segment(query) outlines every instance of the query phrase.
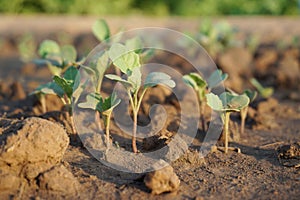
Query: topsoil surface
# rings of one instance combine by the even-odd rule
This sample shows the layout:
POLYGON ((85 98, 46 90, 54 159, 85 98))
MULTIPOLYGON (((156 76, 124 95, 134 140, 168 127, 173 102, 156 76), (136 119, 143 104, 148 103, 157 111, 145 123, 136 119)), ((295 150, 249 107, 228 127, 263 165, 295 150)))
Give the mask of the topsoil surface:
MULTIPOLYGON (((228 18, 228 22, 238 26, 243 33, 256 33, 262 35, 262 42, 255 54, 240 53, 244 50, 231 50, 219 56, 216 64, 232 77, 226 84, 237 91, 241 91, 249 86, 248 79, 254 75, 265 85, 273 86, 275 90, 273 97, 266 99, 259 98, 251 104, 244 134, 239 134, 239 115, 232 115, 230 126, 231 138, 230 146, 239 147, 242 153, 231 151, 226 154, 220 151, 213 151, 201 159, 198 151, 206 134, 199 128, 198 133, 192 144, 181 157, 170 163, 181 182, 177 191, 155 195, 144 185, 144 174, 132 174, 119 171, 104 165, 90 154, 76 135, 72 134, 69 115, 63 111, 63 104, 54 96, 46 96, 47 112, 44 114, 37 98, 28 94, 39 84, 47 82, 51 77, 46 67, 38 67, 31 64, 24 64, 18 57, 16 42, 19 35, 24 32, 31 31, 36 35, 38 41, 48 37, 56 39, 55 31, 62 30, 71 36, 71 40, 77 48, 92 48, 98 44, 88 31, 95 18, 53 17, 28 18, 0 16, 0 33, 3 37, 0 58, 0 151, 0 199, 225 199, 299 199, 300 193, 300 83, 300 43, 297 48, 278 49, 274 42, 296 35, 300 36, 299 18, 267 18, 263 17, 245 18, 228 18), (232 68, 235 63, 243 67, 238 70, 232 68)), ((160 87, 156 87, 145 96, 144 104, 139 119, 140 125, 149 123, 147 108, 154 103, 164 105, 172 119, 168 119, 164 129, 157 136, 143 141, 138 139, 138 146, 142 152, 151 151, 168 144, 178 128, 180 108, 175 97, 160 87)), ((147 26, 161 26, 178 30, 187 30, 194 31, 198 24, 197 19, 157 19, 130 17, 126 19, 116 18, 108 18, 108 22, 114 32, 118 27, 133 28, 147 26)), ((121 132, 113 122, 111 130, 113 139, 118 141, 121 148, 131 151, 130 138, 121 132)), ((163 59, 168 59, 171 65, 186 72, 190 69, 181 59, 173 55, 164 55, 163 59)), ((207 106, 206 119, 210 120, 210 111, 207 106)), ((110 84, 104 83, 104 90, 110 88, 110 84)))

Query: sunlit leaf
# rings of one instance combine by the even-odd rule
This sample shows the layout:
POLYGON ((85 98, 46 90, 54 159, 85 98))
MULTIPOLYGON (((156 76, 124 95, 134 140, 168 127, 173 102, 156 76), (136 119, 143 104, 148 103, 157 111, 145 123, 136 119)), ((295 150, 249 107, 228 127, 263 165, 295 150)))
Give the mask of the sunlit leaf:
POLYGON ((218 111, 223 111, 223 104, 220 98, 216 95, 212 93, 208 93, 210 94, 206 94, 207 103, 213 110, 218 111))
POLYGON ((138 53, 142 52, 142 50, 143 46, 142 41, 140 37, 136 37, 126 40, 125 44, 126 48, 130 51, 135 51, 133 52, 138 53))
POLYGON ((206 81, 198 74, 196 73, 189 73, 191 74, 185 75, 183 77, 183 81, 188 85, 189 85, 196 90, 199 90, 201 87, 201 89, 205 89, 207 85, 206 81))
POLYGON ((103 41, 109 38, 110 36, 110 31, 108 26, 105 20, 101 19, 98 20, 94 23, 92 27, 92 31, 95 36, 99 41, 103 41))
POLYGON ((226 73, 222 73, 222 71, 220 70, 215 70, 210 76, 207 81, 208 85, 208 86, 210 89, 214 88, 220 84, 220 83, 224 81, 228 78, 228 74, 226 73))
POLYGON ((153 87, 159 84, 169 86, 167 87, 174 88, 176 85, 176 83, 172 80, 170 76, 165 73, 159 72, 152 72, 147 75, 144 85, 145 88, 149 87, 153 87))
POLYGON ((252 78, 250 81, 252 85, 256 88, 260 96, 262 96, 264 98, 268 98, 273 95, 274 91, 275 90, 271 87, 266 87, 266 88, 261 85, 255 78, 252 78))
POLYGON ((50 83, 43 84, 38 87, 35 91, 45 93, 43 94, 48 94, 59 95, 57 96, 62 97, 64 93, 64 92, 59 85, 58 85, 54 82, 48 82, 50 83))
POLYGON ((60 53, 60 48, 59 46, 55 41, 51 40, 44 40, 39 47, 38 51, 39 55, 43 58, 45 58, 49 55, 61 54, 60 53))
POLYGON ((61 50, 61 55, 65 63, 66 62, 74 62, 76 61, 77 53, 75 48, 71 45, 66 45, 62 47, 61 50))
POLYGON ((109 51, 109 56, 111 60, 112 60, 114 65, 118 67, 122 72, 128 74, 128 72, 133 70, 133 68, 138 67, 140 67, 140 64, 139 55, 134 52, 135 51, 128 51, 126 47, 123 45, 119 43, 116 43, 112 45, 109 51))
POLYGON ((139 89, 141 85, 141 81, 142 75, 140 69, 141 68, 134 68, 131 73, 131 74, 128 78, 128 80, 131 84, 133 87, 132 91, 133 93, 139 89))
POLYGON ((126 89, 127 87, 127 89, 132 87, 132 84, 128 81, 124 79, 123 79, 120 77, 116 75, 112 74, 109 74, 105 75, 106 78, 116 81, 120 82, 126 89))

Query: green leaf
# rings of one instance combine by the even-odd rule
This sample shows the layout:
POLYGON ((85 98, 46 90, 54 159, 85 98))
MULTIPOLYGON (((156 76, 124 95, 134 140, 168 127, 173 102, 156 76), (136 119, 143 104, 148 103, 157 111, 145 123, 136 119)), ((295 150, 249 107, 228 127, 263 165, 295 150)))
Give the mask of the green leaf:
POLYGON ((235 95, 228 92, 223 92, 220 96, 221 101, 224 106, 224 110, 227 112, 238 112, 245 107, 249 105, 250 100, 247 95, 244 94, 240 95, 235 95))
POLYGON ((86 98, 86 102, 80 103, 77 105, 81 108, 86 108, 96 110, 97 106, 98 102, 99 104, 100 99, 102 99, 101 95, 97 93, 91 93, 87 95, 86 98))
POLYGON ((74 62, 76 61, 77 53, 75 48, 71 45, 66 45, 62 47, 61 50, 61 55, 64 61, 64 62, 68 63, 69 62, 74 62))
POLYGON ((247 95, 250 100, 250 102, 253 102, 257 96, 257 92, 255 91, 253 91, 249 89, 246 90, 242 93, 246 95, 247 95))
POLYGON ((57 66, 50 64, 52 63, 47 63, 48 68, 52 75, 55 75, 60 76, 62 72, 62 68, 61 67, 57 67, 57 66))
POLYGON ((145 88, 149 87, 153 87, 159 84, 165 85, 171 88, 174 88, 176 85, 176 83, 172 80, 170 76, 165 73, 159 72, 152 72, 147 75, 144 85, 145 88))
POLYGON ((71 83, 70 83, 66 80, 65 79, 58 76, 54 76, 53 79, 56 84, 61 87, 61 88, 68 97, 69 98, 71 98, 72 97, 73 89, 71 85, 71 83))
POLYGON ((110 96, 104 99, 102 98, 100 94, 96 93, 92 93, 88 94, 86 98, 86 102, 78 104, 79 107, 83 108, 87 108, 91 109, 96 110, 104 114, 106 114, 106 112, 110 112, 122 101, 119 99, 117 99, 116 94, 113 92, 110 96))
POLYGON ((111 63, 110 59, 109 58, 108 52, 106 51, 102 53, 99 57, 97 61, 96 67, 97 73, 97 75, 103 77, 104 75, 104 74, 109 67, 111 63))
POLYGON ((64 75, 64 79, 71 82, 75 82, 75 80, 77 77, 79 73, 78 69, 72 66, 70 67, 65 71, 64 75))
POLYGON ((113 94, 109 96, 110 97, 103 99, 102 97, 101 99, 97 105, 97 110, 102 113, 107 115, 109 113, 122 101, 116 97, 115 93, 111 93, 113 94))
POLYGON ((125 44, 126 48, 130 51, 134 51, 136 53, 141 53, 142 51, 143 46, 142 41, 140 37, 136 37, 126 40, 125 44))
POLYGON ((112 60, 114 65, 118 67, 122 72, 127 74, 131 71, 136 67, 140 67, 140 62, 139 55, 132 51, 128 51, 127 48, 123 45, 119 43, 114 43, 110 48, 109 52, 109 56, 111 60, 112 60))
POLYGON ((141 85, 141 81, 142 75, 140 69, 141 68, 134 68, 132 72, 131 71, 131 75, 128 78, 128 82, 130 82, 133 88, 132 87, 132 92, 134 93, 139 90, 139 89, 141 85))
POLYGON ((59 95, 57 96, 62 97, 64 94, 64 92, 59 85, 58 85, 54 82, 51 82, 41 85, 36 89, 34 93, 39 92, 41 92, 45 94, 50 94, 59 95))
POLYGON ((186 84, 191 86, 193 88, 198 91, 200 89, 204 90, 206 88, 207 84, 206 82, 199 74, 195 73, 191 73, 187 75, 185 75, 183 76, 183 80, 186 84))
POLYGON ((211 89, 217 86, 222 82, 226 80, 228 78, 228 74, 226 73, 222 73, 222 71, 220 70, 215 70, 210 76, 207 81, 208 85, 209 88, 211 89))
POLYGON ((216 95, 212 93, 208 93, 210 94, 206 94, 206 98, 208 106, 212 107, 210 108, 216 111, 223 111, 223 104, 220 98, 216 95))
POLYGON ((105 20, 101 19, 98 20, 94 23, 92 27, 92 31, 95 36, 98 40, 102 42, 103 41, 109 38, 110 36, 110 31, 108 26, 105 20))
POLYGON ((264 98, 268 98, 273 95, 274 91, 275 90, 271 87, 267 87, 265 88, 254 78, 253 77, 250 81, 252 85, 256 88, 260 96, 262 96, 264 98))
POLYGON ((124 79, 123 79, 120 77, 116 75, 112 74, 108 74, 104 76, 107 78, 115 81, 121 82, 120 83, 127 89, 128 89, 132 87, 133 87, 132 83, 124 79))
POLYGON ((60 48, 59 46, 55 41, 51 40, 44 40, 39 47, 38 51, 39 55, 43 58, 45 58, 49 55, 56 55, 60 54, 60 48))

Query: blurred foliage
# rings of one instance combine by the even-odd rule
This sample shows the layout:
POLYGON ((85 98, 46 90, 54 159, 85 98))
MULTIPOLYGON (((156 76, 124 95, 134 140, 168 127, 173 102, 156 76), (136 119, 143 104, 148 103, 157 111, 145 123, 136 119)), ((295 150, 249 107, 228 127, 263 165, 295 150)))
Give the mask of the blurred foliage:
POLYGON ((74 14, 83 15, 87 14, 96 15, 127 15, 131 14, 162 15, 196 16, 207 15, 297 15, 299 12, 300 0, 250 0, 0 0, 0 13, 8 13, 17 14, 22 13, 29 14, 36 13, 59 14, 74 14))

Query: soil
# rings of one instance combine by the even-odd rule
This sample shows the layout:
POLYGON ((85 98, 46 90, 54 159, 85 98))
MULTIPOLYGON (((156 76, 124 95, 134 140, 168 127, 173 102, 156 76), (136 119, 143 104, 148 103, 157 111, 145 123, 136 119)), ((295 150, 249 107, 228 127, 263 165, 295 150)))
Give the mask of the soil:
MULTIPOLYGON (((241 149, 241 153, 230 151, 227 155, 220 151, 211 152, 202 159, 198 151, 206 134, 200 129, 191 146, 178 150, 186 150, 183 155, 171 163, 171 167, 165 170, 169 172, 169 176, 158 171, 148 174, 135 174, 122 172, 109 167, 96 160, 84 146, 98 148, 92 143, 81 143, 77 135, 72 133, 69 114, 64 109, 60 99, 52 95, 46 96, 47 108, 45 114, 36 96, 28 94, 39 84, 47 82, 51 78, 46 67, 39 67, 22 63, 17 57, 15 40, 8 36, 4 39, 5 50, 0 57, 1 68, 0 97, 0 199, 199 199, 298 199, 300 195, 300 97, 299 93, 300 85, 300 46, 280 49, 266 37, 256 52, 251 53, 244 49, 233 49, 218 56, 217 65, 228 73, 231 78, 226 82, 226 86, 238 91, 251 87, 248 81, 250 77, 254 76, 265 85, 275 87, 274 97, 266 99, 259 98, 252 103, 247 117, 245 133, 240 136, 239 131, 240 120, 238 115, 231 115, 231 136, 230 145, 241 149), (171 192, 157 195, 160 191, 158 185, 163 182, 171 192), (241 66, 238 70, 234 69, 236 65, 241 66), (155 190, 151 191, 146 185, 155 190), (158 179, 152 178, 158 175, 158 179)), ((152 104, 163 104, 170 117, 162 131, 148 138, 138 140, 138 147, 142 152, 150 152, 170 144, 178 128, 180 107, 176 98, 169 91, 157 86, 146 95, 139 119, 139 124, 149 124, 148 109, 152 104)), ((294 34, 300 35, 300 29, 292 27, 299 23, 299 19, 273 19, 266 18, 242 19, 228 18, 232 23, 240 26, 243 31, 248 32, 246 24, 254 26, 253 21, 259 22, 258 33, 265 33, 267 28, 261 24, 269 24, 268 29, 273 30, 272 37, 279 39, 289 27, 294 34)), ((112 140, 118 142, 121 149, 131 150, 130 137, 123 133, 113 122, 111 130, 112 140)), ((78 29, 73 31, 73 41, 78 47, 92 48, 94 38, 87 34, 82 34, 78 29)), ((169 55, 161 59, 166 59, 186 73, 191 69, 178 57, 169 55)), ((176 19, 167 23, 160 22, 167 27, 175 26, 176 19)), ((206 107, 206 121, 210 121, 210 109, 206 107)), ((195 27, 189 24, 187 19, 182 21, 185 27, 195 27)), ((104 82, 105 91, 109 91, 110 85, 104 82)), ((145 19, 139 19, 139 23, 151 23, 145 19)), ((20 34, 19 27, 15 30, 12 34, 20 34)), ((39 20, 36 27, 42 28, 39 20)), ((4 25, 0 23, 0 31, 4 25)), ((5 17, 8 21, 14 19, 5 17)), ((48 19, 51 26, 52 21, 48 19)), ((69 26, 68 31, 72 32, 69 26)))

